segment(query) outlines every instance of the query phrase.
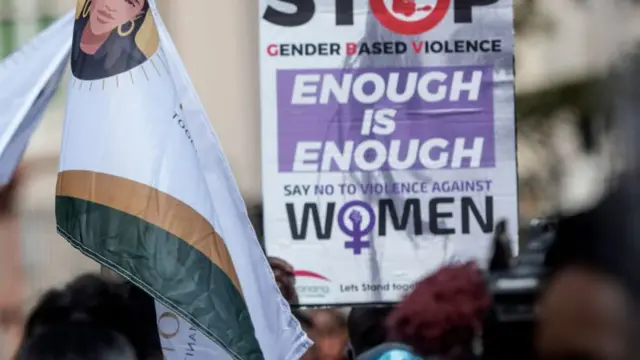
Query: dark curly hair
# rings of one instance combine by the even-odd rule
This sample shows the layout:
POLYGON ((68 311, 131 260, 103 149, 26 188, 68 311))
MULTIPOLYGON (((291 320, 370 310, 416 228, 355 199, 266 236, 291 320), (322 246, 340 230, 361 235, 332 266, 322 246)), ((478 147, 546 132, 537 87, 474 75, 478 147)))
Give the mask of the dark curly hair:
POLYGON ((64 326, 91 326, 113 332, 121 336, 131 343, 138 358, 147 358, 161 354, 161 348, 157 332, 154 303, 152 298, 134 285, 110 281, 98 275, 90 274, 78 277, 61 289, 53 289, 44 294, 28 318, 24 330, 24 344, 28 343, 33 339, 38 338, 43 334, 64 326))
POLYGON ((88 323, 78 322, 69 322, 64 324, 54 325, 46 331, 31 337, 21 346, 14 360, 75 360, 80 359, 103 360, 138 360, 132 345, 125 337, 114 331, 88 323))
POLYGON ((483 321, 491 303, 491 299, 480 271, 473 262, 458 266, 446 266, 427 278, 418 283, 415 289, 389 316, 386 324, 389 332, 389 340, 402 342, 413 347, 416 352, 423 356, 439 355, 448 358, 457 358, 462 354, 466 355, 471 349, 473 340, 482 328, 483 321))

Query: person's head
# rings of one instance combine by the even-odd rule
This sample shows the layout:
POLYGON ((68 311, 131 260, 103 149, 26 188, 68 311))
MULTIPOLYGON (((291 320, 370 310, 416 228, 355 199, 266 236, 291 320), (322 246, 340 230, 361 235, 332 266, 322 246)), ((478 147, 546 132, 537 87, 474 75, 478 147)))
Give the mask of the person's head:
POLYGON ((298 295, 295 287, 296 281, 293 267, 289 263, 282 259, 275 257, 268 257, 268 261, 274 275, 276 283, 283 297, 287 300, 289 304, 298 304, 298 295))
POLYGON ((616 279, 606 274, 583 266, 573 265, 564 268, 552 277, 539 303, 538 326, 535 345, 541 359, 548 360, 582 359, 587 360, 627 360, 630 324, 629 317, 629 305, 626 291, 616 279))
POLYGON ((80 359, 103 360, 138 360, 132 345, 121 335, 116 332, 96 325, 89 322, 79 321, 69 321, 69 322, 52 326, 30 337, 21 346, 14 360, 76 360, 80 359))
POLYGON ((389 340, 403 343, 412 347, 416 353, 422 356, 440 355, 450 359, 467 358, 472 352, 473 342, 481 331, 484 319, 489 309, 491 301, 485 282, 481 273, 474 263, 468 263, 460 266, 446 266, 417 284, 413 292, 399 304, 388 317, 387 323, 389 334, 389 340))
POLYGON ((116 283, 108 281, 96 275, 82 275, 66 285, 64 289, 52 289, 43 295, 27 320, 24 333, 26 338, 37 335, 51 327, 66 323, 76 319, 104 323, 109 327, 119 322, 118 317, 128 315, 123 313, 122 309, 126 308, 123 298, 116 283))
POLYGON ((535 345, 539 358, 546 360, 580 359, 591 360, 627 360, 632 353, 631 342, 634 332, 638 286, 637 245, 625 239, 630 224, 626 218, 627 212, 623 206, 626 195, 621 192, 614 192, 595 208, 560 220, 555 241, 548 252, 545 263, 550 272, 538 302, 538 316, 535 345))
POLYGON ((131 284, 109 281, 98 275, 82 275, 71 282, 63 289, 50 290, 40 300, 29 316, 25 325, 23 344, 28 344, 31 340, 54 328, 80 322, 90 324, 96 327, 115 332, 129 341, 139 359, 144 360, 156 357, 162 353, 157 331, 153 299, 141 290, 131 284))
POLYGON ((347 325, 351 348, 356 357, 375 347, 383 343, 387 340, 387 333, 385 325, 388 316, 393 308, 388 306, 383 307, 371 307, 353 308, 350 312, 347 319, 347 325))
POLYGON ((132 31, 140 26, 149 8, 148 0, 89 0, 85 5, 84 13, 89 12, 89 26, 92 33, 98 35, 109 33, 118 28, 122 28, 124 32, 132 31))
POLYGON ((333 310, 319 310, 313 312, 313 325, 316 345, 320 359, 327 360, 342 360, 345 354, 347 348, 348 338, 345 319, 340 312, 333 310))

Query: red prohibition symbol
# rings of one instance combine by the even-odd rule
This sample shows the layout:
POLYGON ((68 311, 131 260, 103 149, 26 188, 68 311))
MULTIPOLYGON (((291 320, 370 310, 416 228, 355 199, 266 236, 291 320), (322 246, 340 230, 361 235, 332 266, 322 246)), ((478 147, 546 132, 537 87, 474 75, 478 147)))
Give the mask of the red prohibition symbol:
POLYGON ((402 35, 416 35, 421 34, 430 30, 439 24, 445 17, 450 7, 451 0, 437 0, 435 6, 429 5, 420 6, 416 5, 415 0, 393 0, 391 10, 385 4, 385 0, 369 0, 371 10, 380 23, 389 30, 402 35), (415 21, 406 21, 399 18, 394 14, 410 16, 422 12, 430 12, 427 16, 422 19, 415 21))

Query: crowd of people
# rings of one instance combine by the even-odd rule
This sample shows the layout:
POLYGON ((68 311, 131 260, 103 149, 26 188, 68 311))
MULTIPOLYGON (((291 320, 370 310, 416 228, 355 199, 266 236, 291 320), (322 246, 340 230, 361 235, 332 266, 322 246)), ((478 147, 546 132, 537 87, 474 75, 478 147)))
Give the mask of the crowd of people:
MULTIPOLYGON (((583 213, 560 220, 554 241, 547 253, 544 264, 547 271, 536 299, 536 318, 530 327, 507 325, 492 320, 493 301, 486 274, 473 262, 446 266, 422 280, 398 305, 382 307, 354 307, 347 312, 336 309, 302 309, 297 306, 294 269, 282 259, 268 258, 282 295, 291 303, 293 313, 315 344, 303 358, 311 360, 390 359, 389 354, 406 354, 402 359, 457 360, 485 359, 490 360, 633 360, 637 352, 636 306, 640 288, 637 274, 627 261, 635 252, 624 243, 611 238, 622 225, 625 219, 602 216, 614 210, 615 194, 597 206, 583 213)), ((157 330, 154 299, 137 287, 123 280, 100 274, 86 274, 78 277, 62 288, 48 291, 31 312, 24 326, 24 336, 14 360, 66 360, 77 359, 106 360, 143 360, 164 359, 157 330)), ((257 234, 261 234, 260 223, 255 223, 257 234)))

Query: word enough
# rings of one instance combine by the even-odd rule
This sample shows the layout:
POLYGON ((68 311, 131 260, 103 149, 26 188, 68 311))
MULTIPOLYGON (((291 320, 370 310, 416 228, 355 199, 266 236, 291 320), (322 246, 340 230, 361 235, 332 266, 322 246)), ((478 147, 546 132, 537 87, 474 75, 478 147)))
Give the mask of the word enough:
POLYGON ((391 72, 385 76, 373 71, 367 72, 337 74, 333 73, 317 74, 297 74, 294 83, 291 104, 298 105, 329 104, 332 99, 340 104, 348 104, 354 100, 362 104, 374 104, 386 99, 394 103, 405 103, 417 98, 426 103, 432 103, 446 101, 454 102, 461 101, 478 101, 485 71, 479 70, 458 70, 449 72, 433 71, 391 72))
POLYGON ((452 145, 448 140, 440 138, 434 138, 423 141, 416 139, 408 140, 406 151, 401 151, 403 140, 391 140, 389 146, 378 140, 366 140, 359 143, 352 141, 346 141, 340 149, 335 142, 299 142, 296 149, 292 172, 367 171, 388 170, 427 169, 458 168, 466 167, 471 168, 481 167, 481 161, 483 153, 484 138, 480 137, 468 139, 462 137, 455 139, 452 145), (465 159, 469 160, 467 166, 463 163, 465 159), (467 140, 473 140, 470 147, 467 140))

